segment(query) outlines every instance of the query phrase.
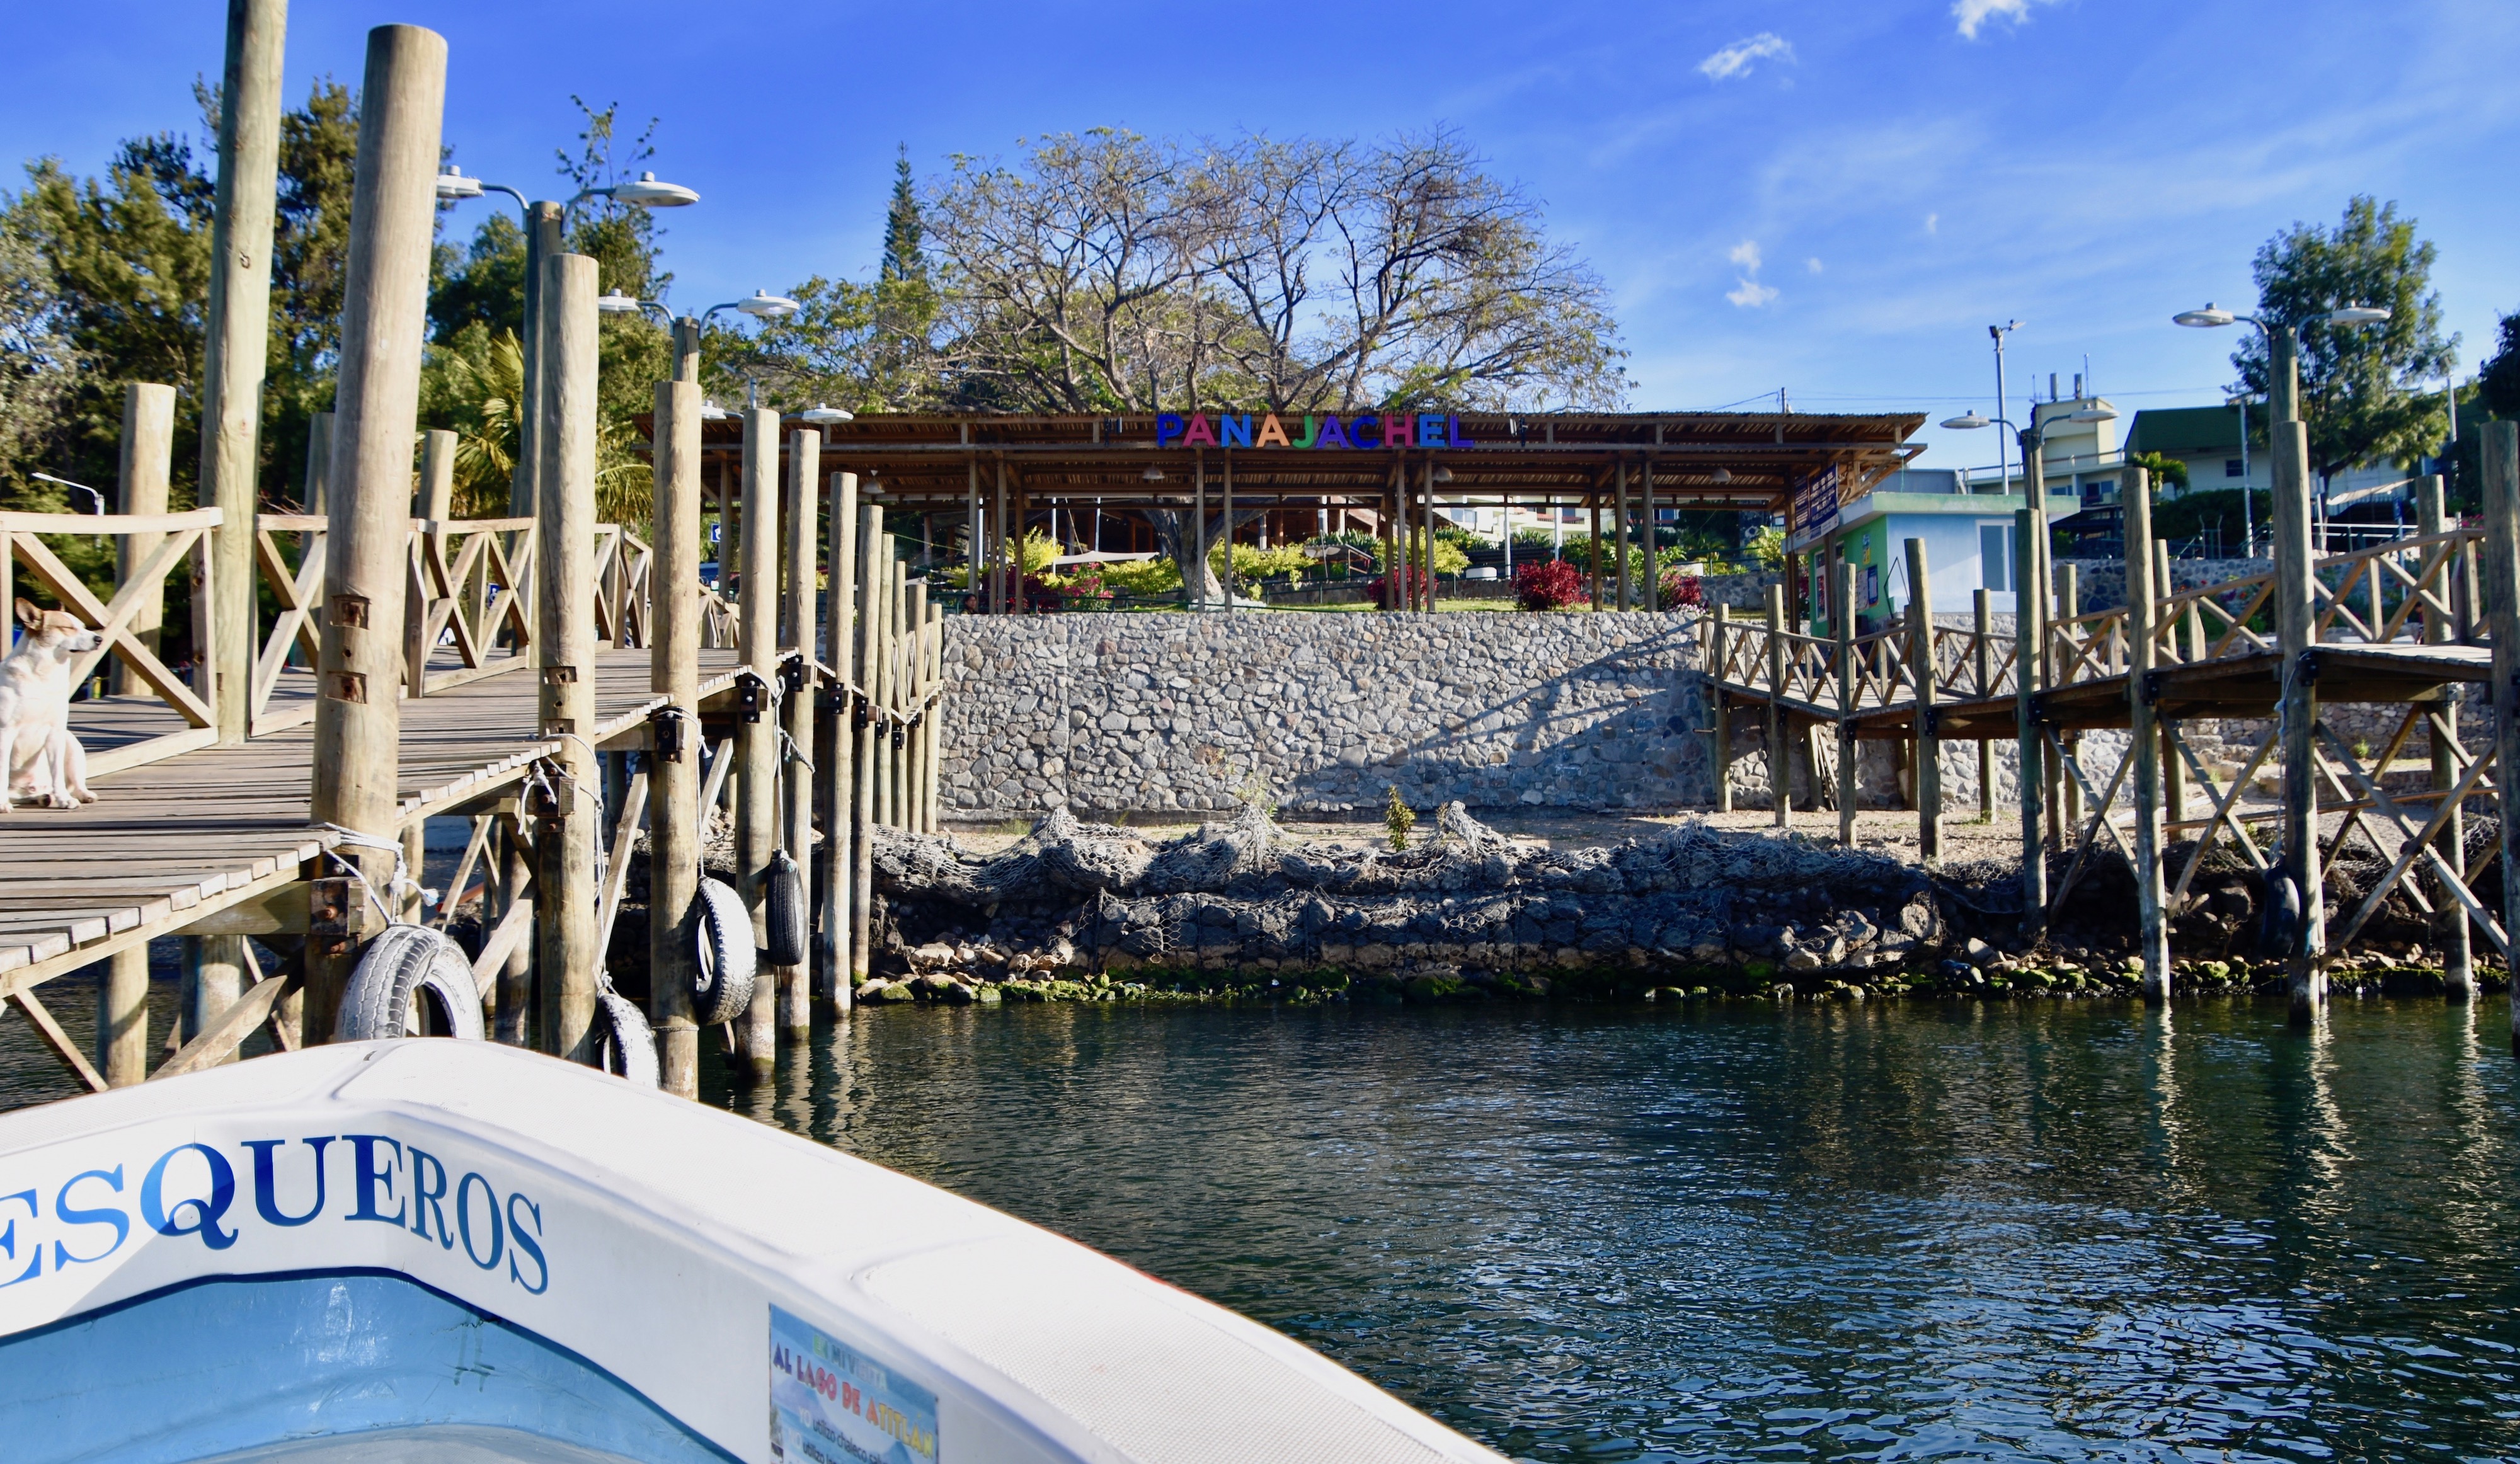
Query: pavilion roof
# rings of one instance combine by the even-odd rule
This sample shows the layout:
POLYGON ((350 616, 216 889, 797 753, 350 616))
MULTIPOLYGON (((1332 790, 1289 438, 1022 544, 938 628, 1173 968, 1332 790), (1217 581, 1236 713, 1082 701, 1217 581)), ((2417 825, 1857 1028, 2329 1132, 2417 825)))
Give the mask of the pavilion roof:
MULTIPOLYGON (((1637 477, 1649 466, 1658 504, 1781 510, 1796 484, 1832 466, 1841 469, 1840 493, 1852 496, 1922 450, 1907 440, 1924 423, 1922 414, 1634 413, 1462 414, 1454 421, 1471 447, 1340 449, 1157 447, 1154 414, 1097 416, 871 414, 822 427, 821 465, 826 471, 854 470, 873 482, 872 501, 916 510, 961 504, 973 487, 993 494, 1002 466, 1011 488, 1033 499, 1093 498, 1108 507, 1173 507, 1188 501, 1203 473, 1208 493, 1220 492, 1229 469, 1236 498, 1308 507, 1325 502, 1373 503, 1404 467, 1415 482, 1429 460, 1451 475, 1435 491, 1445 501, 1537 503, 1609 491, 1621 464, 1637 477)), ((743 428, 741 413, 703 425, 703 475, 740 463, 743 428)), ((1302 433, 1302 414, 1282 418, 1288 432, 1302 433)), ((783 421, 783 437, 806 425, 791 415, 783 421)))

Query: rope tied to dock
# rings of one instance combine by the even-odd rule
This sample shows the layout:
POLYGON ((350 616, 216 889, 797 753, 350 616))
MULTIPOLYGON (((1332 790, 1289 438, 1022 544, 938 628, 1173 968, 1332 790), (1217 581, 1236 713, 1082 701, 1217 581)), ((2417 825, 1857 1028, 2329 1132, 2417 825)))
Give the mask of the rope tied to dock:
MULTIPOLYGON (((372 835, 332 822, 320 822, 317 826, 336 835, 339 843, 390 854, 394 857, 394 870, 387 882, 386 893, 397 898, 407 893, 417 892, 425 908, 435 908, 440 897, 439 891, 422 885, 409 875, 406 854, 400 841, 372 835)), ((328 847, 322 852, 356 881, 388 926, 394 922, 392 912, 356 862, 342 857, 334 848, 328 847)))

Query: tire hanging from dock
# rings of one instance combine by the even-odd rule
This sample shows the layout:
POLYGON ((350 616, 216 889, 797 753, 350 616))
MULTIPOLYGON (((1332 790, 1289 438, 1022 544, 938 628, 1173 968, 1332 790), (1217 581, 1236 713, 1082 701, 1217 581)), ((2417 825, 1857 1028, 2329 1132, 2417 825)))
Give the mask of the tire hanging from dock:
POLYGON ((432 1025, 451 1038, 477 1042, 484 1038, 480 999, 469 964, 459 947, 444 933, 422 926, 395 924, 377 937, 362 955, 342 996, 334 1035, 335 1041, 361 1041, 431 1034, 432 1025))
POLYGON ((756 979, 758 956, 752 942, 749 915, 739 893, 720 879, 704 878, 699 885, 694 936, 697 949, 693 980, 693 1020, 699 1027, 712 1027, 732 1020, 748 1007, 756 979))

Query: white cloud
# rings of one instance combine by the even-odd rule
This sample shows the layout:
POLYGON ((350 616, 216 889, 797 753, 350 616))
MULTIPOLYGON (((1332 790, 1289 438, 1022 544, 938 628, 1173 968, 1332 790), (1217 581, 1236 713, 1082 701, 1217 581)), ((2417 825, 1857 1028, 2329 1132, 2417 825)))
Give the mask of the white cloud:
POLYGON ((1753 308, 1765 305, 1778 297, 1779 293, 1778 288, 1760 283, 1753 279, 1742 277, 1737 281, 1737 288, 1726 292, 1726 298, 1738 307, 1753 308))
MULTIPOLYGON (((1773 32, 1763 32, 1724 47, 1705 58, 1696 68, 1710 80, 1719 81, 1749 75, 1756 61, 1771 59, 1791 63, 1794 58, 1791 44, 1773 32)), ((1962 0, 1963 4, 1988 4, 1990 0, 1962 0)), ((2012 5, 2024 4, 2027 0, 2007 0, 2012 5)))
POLYGON ((1755 273, 1762 267, 1762 254, 1756 241, 1744 240, 1733 247, 1729 254, 1730 261, 1750 273, 1755 273))
POLYGON ((1806 259, 1806 269, 1810 274, 1817 275, 1823 273, 1822 261, 1815 256, 1806 259))
POLYGON ((1976 39, 1981 28, 1990 21, 1999 18, 2017 24, 2028 21, 2031 4, 2042 0, 1955 0, 1952 12, 1957 21, 1959 34, 1965 38, 1976 39))
POLYGON ((1925 218, 1924 223, 1925 232, 1931 235, 1938 235, 1939 213, 1928 213, 1925 218))

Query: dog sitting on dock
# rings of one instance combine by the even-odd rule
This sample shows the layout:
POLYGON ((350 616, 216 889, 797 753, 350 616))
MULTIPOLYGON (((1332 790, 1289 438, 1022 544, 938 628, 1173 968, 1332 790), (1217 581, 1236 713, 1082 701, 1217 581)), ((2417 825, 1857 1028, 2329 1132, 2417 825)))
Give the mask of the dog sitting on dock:
POLYGON ((68 726, 71 659, 100 645, 102 638, 63 611, 44 611, 22 598, 14 605, 23 635, 0 661, 0 775, 5 775, 5 790, 0 792, 0 812, 5 812, 22 796, 62 810, 96 800, 85 784, 85 752, 68 726))

